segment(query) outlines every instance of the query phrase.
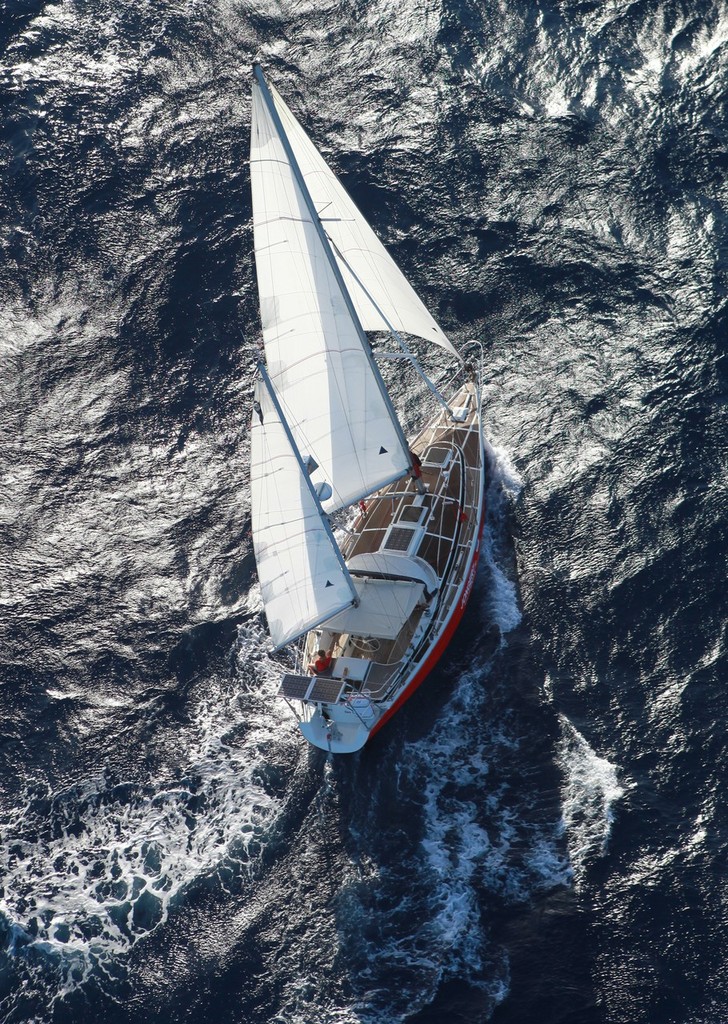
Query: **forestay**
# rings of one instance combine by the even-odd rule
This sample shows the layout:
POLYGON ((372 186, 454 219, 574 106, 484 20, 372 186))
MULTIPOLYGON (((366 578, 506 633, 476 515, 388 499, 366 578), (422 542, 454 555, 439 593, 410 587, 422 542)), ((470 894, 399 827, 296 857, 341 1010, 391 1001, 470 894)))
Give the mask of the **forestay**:
POLYGON ((323 506, 330 512, 345 506, 406 474, 410 460, 399 425, 385 399, 365 349, 366 339, 348 311, 346 301, 332 265, 332 257, 311 218, 307 203, 258 82, 254 83, 251 158, 256 265, 267 366, 300 454, 313 457, 319 468, 311 475, 315 484, 328 483, 333 493, 323 506))
POLYGON ((364 329, 373 331, 393 329, 412 334, 439 345, 458 358, 458 354, 317 150, 274 87, 270 86, 274 101, 299 166, 325 229, 334 244, 334 252, 343 256, 339 261, 344 279, 364 329))
POLYGON ((255 396, 260 405, 262 423, 257 413, 253 416, 251 438, 251 498, 253 542, 261 590, 271 636, 277 648, 282 646, 351 604, 356 597, 350 578, 342 565, 333 540, 324 523, 318 506, 266 388, 259 382, 255 396))

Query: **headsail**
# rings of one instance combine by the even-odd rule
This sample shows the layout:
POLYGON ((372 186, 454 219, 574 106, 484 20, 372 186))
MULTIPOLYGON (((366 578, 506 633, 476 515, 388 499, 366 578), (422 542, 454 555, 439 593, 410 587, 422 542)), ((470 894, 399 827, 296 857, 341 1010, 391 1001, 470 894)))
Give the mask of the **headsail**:
POLYGON ((343 259, 339 260, 344 279, 364 329, 386 331, 390 328, 415 335, 440 346, 459 359, 459 355, 359 211, 337 178, 325 162, 275 88, 271 86, 270 91, 305 181, 325 229, 343 259))
POLYGON ((310 199, 276 123, 277 115, 271 108, 272 101, 256 80, 253 86, 251 160, 256 266, 268 370, 301 456, 311 456, 319 466, 312 479, 330 484, 332 495, 324 504, 328 512, 345 506, 406 474, 411 463, 405 438, 368 349, 368 344, 345 291, 333 255, 312 216, 310 199))
POLYGON ((358 597, 325 522, 267 388, 260 382, 255 391, 261 413, 253 415, 251 437, 251 485, 252 531, 258 574, 271 637, 278 648, 352 604, 358 597))

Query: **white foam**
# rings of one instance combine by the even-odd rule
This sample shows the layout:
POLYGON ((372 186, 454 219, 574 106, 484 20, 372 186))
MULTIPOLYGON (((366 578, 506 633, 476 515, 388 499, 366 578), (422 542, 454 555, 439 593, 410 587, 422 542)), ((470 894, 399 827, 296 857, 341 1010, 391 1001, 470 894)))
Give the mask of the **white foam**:
MULTIPOLYGON (((536 891, 566 884, 570 880, 555 827, 526 826, 493 782, 491 764, 518 749, 518 741, 501 726, 489 728, 487 722, 488 683, 493 663, 484 662, 462 676, 429 734, 405 747, 400 760, 405 792, 424 792, 421 858, 403 866, 410 883, 397 885, 414 897, 412 934, 398 925, 395 939, 380 941, 390 930, 383 921, 377 929, 378 942, 366 948, 373 979, 405 966, 409 972, 417 972, 418 988, 410 993, 406 1011, 390 1019, 399 1021, 427 1004, 442 983, 455 978, 482 991, 484 1002, 494 1008, 508 993, 509 973, 505 952, 493 944, 482 911, 483 893, 490 891, 500 900, 525 901, 536 891)), ((379 1023, 385 1018, 381 1014, 360 1019, 379 1023)), ((402 907, 378 912, 402 913, 402 907)), ((371 883, 381 886, 381 879, 375 876, 371 883)))
POLYGON ((520 494, 524 486, 523 481, 507 450, 497 445, 486 444, 486 449, 490 460, 492 481, 500 486, 511 499, 516 499, 520 494))
POLYGON ((504 567, 508 554, 505 547, 510 545, 510 537, 504 527, 507 510, 520 493, 523 483, 507 452, 500 448, 488 446, 489 484, 486 500, 486 520, 481 551, 481 566, 490 573, 491 583, 486 589, 484 610, 488 619, 497 625, 503 635, 518 626, 522 618, 518 600, 517 584, 504 567))
POLYGON ((441 878, 446 876, 448 865, 455 884, 467 883, 474 877, 474 864, 479 866, 480 882, 517 901, 525 899, 535 890, 547 889, 569 883, 570 872, 562 854, 558 828, 533 825, 520 821, 514 808, 505 802, 503 791, 495 789, 489 777, 491 764, 506 755, 511 761, 520 744, 499 721, 488 726, 485 706, 490 665, 485 663, 462 677, 445 712, 441 715, 431 734, 416 746, 425 762, 430 768, 426 791, 427 835, 423 843, 431 865, 441 878), (480 823, 485 816, 497 826, 489 836, 480 823), (452 848, 453 836, 460 837, 456 849, 452 848), (518 857, 512 858, 513 846, 518 847, 518 857), (463 789, 463 799, 457 797, 458 787, 463 789), (472 789, 477 791, 480 798, 473 800, 472 789))
POLYGON ((179 782, 112 783, 101 774, 53 796, 44 815, 33 811, 32 797, 3 821, 0 860, 4 886, 0 909, 12 929, 14 948, 29 946, 57 959, 62 980, 55 998, 82 984, 95 966, 107 967, 111 961, 129 950, 139 938, 166 921, 171 905, 192 882, 218 870, 255 871, 266 833, 282 809, 278 798, 269 793, 260 778, 268 747, 295 742, 293 730, 281 729, 275 709, 233 742, 230 734, 250 718, 251 708, 245 709, 227 685, 212 683, 193 709, 191 725, 180 731, 179 743, 184 752, 184 776, 179 782))
POLYGON ((46 694, 53 699, 60 701, 77 699, 85 697, 83 691, 71 689, 67 691, 53 688, 46 688, 46 694))
POLYGON ((488 589, 486 599, 486 606, 489 618, 497 625, 503 635, 518 626, 523 618, 518 603, 517 588, 515 582, 508 578, 505 572, 498 563, 495 552, 494 535, 490 528, 484 529, 481 557, 483 564, 488 567, 492 578, 492 586, 488 589))
POLYGON ((625 793, 619 781, 616 768, 605 758, 599 756, 572 723, 563 715, 559 715, 562 733, 560 742, 559 763, 563 774, 562 797, 562 817, 575 883, 579 886, 589 865, 606 853, 614 819, 614 805, 625 793))

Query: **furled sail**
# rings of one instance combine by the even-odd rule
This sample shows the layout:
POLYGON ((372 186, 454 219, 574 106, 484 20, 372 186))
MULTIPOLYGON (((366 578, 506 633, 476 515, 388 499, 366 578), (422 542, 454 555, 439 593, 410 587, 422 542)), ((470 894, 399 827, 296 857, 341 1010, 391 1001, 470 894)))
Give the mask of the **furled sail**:
POLYGON ((312 217, 304 185, 290 159, 262 86, 254 82, 251 160, 256 266, 267 367, 301 456, 311 456, 318 466, 312 477, 315 484, 327 483, 333 492, 323 505, 330 512, 347 505, 406 474, 411 464, 404 436, 366 346, 366 338, 353 316, 337 274, 333 256, 312 217))
POLYGON ((327 529, 316 501, 266 387, 259 383, 255 391, 260 412, 253 415, 251 437, 251 496, 253 541, 260 585, 271 637, 277 647, 284 645, 353 603, 357 596, 348 573, 343 566, 333 538, 327 529))
POLYGON ((334 244, 345 282, 365 331, 388 330, 390 326, 396 330, 412 334, 439 345, 456 357, 460 357, 355 205, 337 178, 327 165, 277 91, 271 86, 270 91, 304 179, 318 211, 324 228, 334 244))

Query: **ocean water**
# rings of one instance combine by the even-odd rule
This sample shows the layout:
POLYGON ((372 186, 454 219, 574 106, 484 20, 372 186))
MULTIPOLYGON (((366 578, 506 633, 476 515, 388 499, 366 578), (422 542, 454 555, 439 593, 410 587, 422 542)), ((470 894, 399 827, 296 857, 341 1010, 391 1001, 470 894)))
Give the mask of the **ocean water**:
MULTIPOLYGON (((726 680, 728 11, 720 2, 373 0, 369 3, 19 0, 0 11, 0 609, 0 1019, 9 1024, 205 1021, 260 1024, 722 1024, 728 1019, 726 680), (287 709, 272 699, 281 663, 270 660, 251 550, 247 471, 253 344, 258 334, 249 185, 250 64, 257 59, 269 74, 453 340, 482 339, 486 350, 485 416, 490 473, 484 552, 470 607, 444 661, 420 691, 361 755, 332 761, 305 746, 287 709)), ((406 422, 413 422, 423 396, 401 381, 394 391, 406 422)))

